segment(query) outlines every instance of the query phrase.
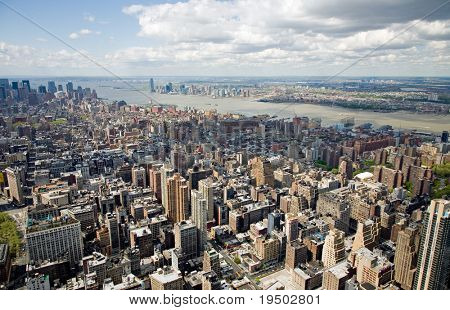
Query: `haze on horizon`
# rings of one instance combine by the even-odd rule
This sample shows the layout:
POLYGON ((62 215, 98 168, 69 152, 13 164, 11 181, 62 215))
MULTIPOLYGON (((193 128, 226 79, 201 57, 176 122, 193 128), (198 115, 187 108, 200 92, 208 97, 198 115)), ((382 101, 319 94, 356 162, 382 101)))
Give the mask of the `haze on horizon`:
MULTIPOLYGON (((5 0, 5 2, 44 27, 74 47, 82 51, 109 69, 122 76, 331 76, 376 47, 384 45, 366 59, 345 72, 344 76, 450 76, 450 3, 418 23, 417 21, 447 0, 403 0, 387 1, 337 0, 299 1, 241 0, 221 1, 217 0, 159 1, 121 1, 103 2, 82 0, 75 3, 57 3, 48 0, 32 2, 5 0), (402 31, 416 22, 415 27, 402 31), (382 44, 395 37, 389 44, 382 44)), ((106 72, 0 4, 0 26, 3 30, 0 39, 0 76, 107 76, 106 72)))

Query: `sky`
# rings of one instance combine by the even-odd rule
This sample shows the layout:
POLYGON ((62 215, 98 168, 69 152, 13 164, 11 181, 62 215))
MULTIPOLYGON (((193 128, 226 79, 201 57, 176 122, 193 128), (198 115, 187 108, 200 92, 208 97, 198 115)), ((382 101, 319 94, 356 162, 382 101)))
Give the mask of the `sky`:
POLYGON ((28 75, 33 76, 106 76, 110 74, 1 4, 6 3, 99 64, 120 76, 332 76, 375 49, 373 53, 341 74, 348 76, 450 76, 450 2, 445 0, 291 0, 240 0, 132 1, 102 0, 52 1, 48 0, 32 1, 0 0, 0 76, 28 75), (447 4, 430 15, 428 14, 447 1, 447 4))

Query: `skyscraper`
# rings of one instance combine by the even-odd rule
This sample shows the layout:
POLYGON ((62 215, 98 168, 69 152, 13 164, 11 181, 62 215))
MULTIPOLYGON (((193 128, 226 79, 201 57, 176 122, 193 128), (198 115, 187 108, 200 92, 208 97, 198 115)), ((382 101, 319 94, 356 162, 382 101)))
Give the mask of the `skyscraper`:
POLYGON ((183 254, 186 258, 193 258, 197 257, 197 227, 190 221, 177 222, 174 226, 175 242, 175 248, 180 249, 183 254))
POLYGON ((207 272, 212 271, 214 271, 217 276, 220 276, 221 272, 219 255, 216 250, 212 249, 204 252, 203 263, 203 271, 207 272))
POLYGON ((149 89, 151 93, 155 92, 154 79, 152 78, 150 78, 149 83, 149 89))
POLYGON ((207 216, 207 221, 212 221, 214 218, 214 206, 213 189, 213 185, 211 180, 209 179, 203 179, 205 180, 200 180, 198 184, 199 190, 202 194, 204 199, 206 200, 207 216))
POLYGON ((137 187, 147 188, 147 185, 146 170, 142 167, 133 167, 132 170, 132 184, 137 187))
POLYGON ((449 132, 447 131, 443 131, 441 137, 441 142, 446 143, 448 143, 449 139, 449 132))
POLYGON ((273 230, 278 230, 282 227, 281 226, 282 213, 278 211, 280 210, 276 210, 268 214, 268 226, 267 231, 269 235, 273 230))
POLYGON ((171 165, 167 163, 166 163, 160 168, 161 174, 161 192, 162 204, 165 209, 167 214, 168 207, 167 204, 168 199, 167 186, 167 182, 168 178, 172 177, 175 172, 171 165))
POLYGON ((431 203, 424 215, 423 225, 419 250, 417 269, 413 288, 419 290, 443 290, 448 289, 450 266, 450 201, 442 199, 434 199, 431 203))
POLYGON ((66 257, 72 265, 76 265, 82 258, 83 252, 83 245, 81 231, 81 226, 79 221, 67 216, 53 220, 51 223, 47 221, 35 223, 32 225, 27 227, 26 236, 26 242, 30 260, 39 261, 49 260, 53 261, 59 258, 66 257))
POLYGON ((187 182, 178 172, 171 177, 167 179, 167 207, 165 211, 167 216, 172 222, 176 223, 184 220, 188 218, 189 212, 189 193, 188 189, 187 182))
POLYGON ((322 261, 325 268, 329 268, 335 265, 341 261, 345 259, 345 251, 344 236, 344 232, 337 229, 331 229, 325 239, 322 255, 322 261))
POLYGON ((73 91, 73 84, 72 82, 68 82, 66 85, 66 89, 67 93, 72 93, 73 91))
POLYGON ((5 169, 6 174, 10 191, 10 195, 14 202, 15 202, 21 206, 24 202, 24 198, 21 180, 20 177, 20 172, 18 168, 17 167, 15 168, 9 168, 5 169))
POLYGON ((417 265, 417 255, 419 247, 420 236, 418 226, 408 227, 398 233, 395 256, 394 260, 395 272, 395 281, 400 284, 403 289, 407 290, 411 290, 412 288, 417 265))
POLYGON ((8 79, 0 79, 0 99, 5 99, 7 96, 7 92, 9 88, 9 83, 8 79))
POLYGON ((298 239, 299 235, 298 224, 299 224, 298 217, 297 217, 292 214, 288 214, 285 223, 285 230, 287 238, 287 243, 288 243, 297 239, 298 239))
POLYGON ((115 212, 111 214, 107 214, 106 222, 107 224, 110 239, 111 251, 112 255, 117 254, 120 252, 120 243, 119 226, 118 219, 115 212))
POLYGON ((28 93, 31 92, 30 81, 28 80, 22 80, 22 86, 27 89, 28 93))
POLYGON ((381 230, 381 224, 379 218, 372 219, 367 220, 364 222, 358 222, 357 230, 352 247, 352 252, 354 252, 361 248, 365 247, 371 250, 379 243, 380 234, 381 230))
POLYGON ((199 251, 204 251, 204 246, 207 240, 207 212, 206 201, 203 197, 202 193, 197 190, 191 190, 191 212, 192 214, 191 219, 198 229, 198 241, 199 251))
POLYGON ((288 243, 286 246, 286 255, 285 266, 287 270, 291 271, 296 268, 301 264, 307 262, 307 258, 308 250, 305 244, 300 241, 298 239, 288 243))
POLYGON ((56 86, 54 81, 48 81, 48 85, 47 86, 48 92, 53 93, 55 93, 57 90, 56 86))

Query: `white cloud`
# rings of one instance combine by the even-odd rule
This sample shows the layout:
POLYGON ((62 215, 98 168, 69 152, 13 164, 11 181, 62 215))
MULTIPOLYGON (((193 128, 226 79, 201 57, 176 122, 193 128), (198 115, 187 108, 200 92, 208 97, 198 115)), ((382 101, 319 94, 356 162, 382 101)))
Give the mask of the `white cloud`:
POLYGON ((84 17, 84 20, 92 23, 95 22, 96 19, 95 16, 92 15, 88 13, 85 13, 83 19, 84 17))
POLYGON ((154 64, 163 63, 209 65, 265 65, 272 66, 280 64, 296 65, 300 62, 316 65, 324 65, 345 64, 366 54, 374 48, 378 48, 367 63, 405 61, 423 58, 425 53, 435 53, 438 46, 445 49, 441 44, 428 45, 429 41, 447 41, 450 36, 450 13, 444 9, 406 31, 418 19, 442 3, 437 0, 424 1, 416 0, 405 0, 370 2, 354 0, 318 0, 314 1, 302 0, 287 0, 282 2, 267 0, 190 0, 186 2, 168 3, 152 5, 133 5, 123 8, 123 13, 136 17, 139 23, 140 29, 137 36, 150 39, 149 46, 129 47, 110 53, 105 57, 109 61, 132 64, 154 64))
MULTIPOLYGON (((87 68, 91 66, 90 62, 78 53, 73 51, 69 51, 65 49, 54 51, 39 49, 25 45, 16 45, 0 41, 0 62, 6 67, 13 67, 22 68, 35 67, 42 68, 46 67, 55 68, 59 67, 64 68, 87 68)), ((88 55, 90 54, 88 52, 83 50, 82 52, 88 55)))
POLYGON ((69 34, 69 38, 72 39, 77 39, 83 36, 86 36, 94 34, 99 35, 102 33, 99 31, 93 31, 89 29, 81 29, 80 31, 69 34))

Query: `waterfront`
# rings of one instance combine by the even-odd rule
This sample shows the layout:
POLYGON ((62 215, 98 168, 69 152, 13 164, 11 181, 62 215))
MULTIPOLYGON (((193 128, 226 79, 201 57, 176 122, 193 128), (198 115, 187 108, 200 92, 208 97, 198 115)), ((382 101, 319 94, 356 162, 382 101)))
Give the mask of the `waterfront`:
MULTIPOLYGON (((324 125, 331 125, 337 123, 341 119, 347 117, 354 117, 356 125, 369 122, 378 127, 384 125, 390 125, 397 129, 415 129, 421 131, 441 132, 450 129, 450 115, 420 114, 404 112, 381 113, 364 110, 355 110, 337 107, 324 106, 309 104, 293 104, 277 103, 257 102, 255 98, 244 98, 240 97, 220 98, 215 99, 205 96, 173 95, 157 94, 153 92, 152 97, 162 104, 175 105, 181 108, 189 106, 193 108, 206 110, 211 109, 215 109, 219 112, 224 113, 241 113, 248 116, 262 114, 275 115, 282 118, 290 118, 294 116, 306 116, 312 118, 321 118, 324 125)), ((142 93, 124 88, 114 88, 109 86, 91 85, 96 89, 99 96, 111 100, 124 100, 129 104, 147 105, 149 101, 142 93)), ((145 93, 148 94, 147 90, 141 90, 145 93)))
MULTIPOLYGON (((412 113, 404 111, 385 113, 362 110, 356 110, 338 107, 325 106, 310 104, 296 104, 280 103, 258 102, 256 97, 245 98, 241 97, 212 98, 207 96, 171 95, 152 93, 151 97, 161 104, 175 105, 180 108, 189 107, 206 110, 214 109, 222 113, 239 113, 249 116, 261 114, 275 115, 282 118, 290 118, 294 116, 306 116, 312 118, 322 118, 322 125, 332 125, 347 117, 354 117, 356 125, 370 122, 376 127, 384 125, 390 125, 397 129, 414 129, 427 132, 441 132, 445 130, 450 130, 450 115, 422 114, 412 113)), ((124 100, 129 104, 148 105, 150 96, 146 80, 130 80, 126 81, 136 89, 134 90, 128 85, 120 81, 82 79, 73 81, 74 85, 79 85, 83 87, 89 87, 96 90, 99 97, 109 100, 124 100)), ((36 85, 41 82, 45 84, 45 80, 35 80, 36 85)))

